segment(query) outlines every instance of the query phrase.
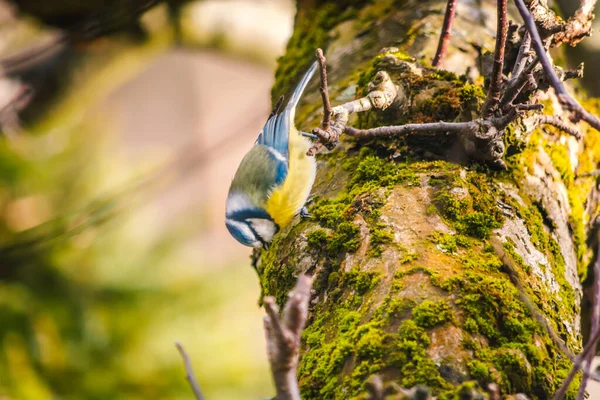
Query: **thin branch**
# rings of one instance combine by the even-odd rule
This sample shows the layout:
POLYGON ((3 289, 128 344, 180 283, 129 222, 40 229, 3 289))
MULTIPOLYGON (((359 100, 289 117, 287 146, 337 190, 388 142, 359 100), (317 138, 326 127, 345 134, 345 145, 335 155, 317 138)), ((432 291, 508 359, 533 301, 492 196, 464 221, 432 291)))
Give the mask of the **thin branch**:
POLYGON ((540 103, 535 103, 537 104, 519 104, 515 105, 515 108, 519 111, 540 111, 544 109, 544 105, 540 103))
POLYGON ((267 315, 264 319, 264 323, 267 345, 267 352, 276 389, 276 400, 301 400, 297 379, 298 356, 302 331, 307 320, 312 278, 306 275, 302 275, 298 279, 296 287, 290 294, 281 318, 279 316, 279 310, 273 297, 265 297, 264 304, 267 315))
POLYGON ((456 4, 457 0, 448 0, 441 34, 440 35, 439 41, 435 56, 432 63, 433 67, 438 68, 441 64, 446 55, 450 39, 453 22, 455 16, 456 4))
POLYGON ((56 34, 45 42, 36 44, 22 50, 17 53, 0 59, 0 74, 10 75, 22 72, 34 66, 42 63, 48 59, 54 56, 64 49, 70 40, 67 34, 61 32, 56 34))
POLYGON ((531 37, 528 32, 524 32, 523 38, 516 60, 513 67, 509 81, 510 82, 516 79, 521 73, 525 67, 529 58, 529 54, 531 46, 531 37))
POLYGON ((329 132, 332 109, 329 98, 328 93, 327 77, 326 62, 322 49, 318 48, 316 51, 316 56, 318 60, 319 64, 320 78, 320 87, 319 89, 321 96, 323 104, 323 112, 322 129, 329 132))
POLYGON ((410 124, 394 126, 385 126, 368 129, 359 129, 348 126, 345 127, 344 132, 358 139, 365 139, 384 136, 382 137, 396 136, 411 133, 445 132, 463 132, 471 130, 476 127, 476 120, 468 122, 443 122, 416 124, 410 124))
POLYGON ((503 110, 510 106, 523 90, 532 76, 533 72, 537 66, 539 62, 539 58, 535 57, 520 73, 518 76, 516 76, 508 82, 505 90, 500 101, 500 105, 503 110))
POLYGON ((569 125, 559 117, 545 115, 540 118, 539 123, 541 125, 550 125, 578 139, 582 139, 582 134, 578 131, 576 127, 569 125))
POLYGON ((549 81, 555 91, 560 104, 565 109, 572 112, 572 118, 575 122, 582 119, 596 129, 600 131, 600 119, 586 111, 578 102, 569 95, 564 85, 558 77, 543 45, 542 40, 536 26, 534 18, 528 9, 523 0, 515 0, 518 9, 532 38, 532 44, 538 56, 549 81))
POLYGON ((186 377, 195 396, 196 400, 204 400, 199 384, 196 380, 190 359, 180 342, 176 342, 175 344, 184 362, 186 373, 186 377))
MULTIPOLYGON (((331 105, 328 94, 326 63, 326 61, 322 49, 318 48, 316 51, 316 56, 319 64, 320 78, 320 89, 319 87, 323 105, 323 110, 322 131, 326 132, 329 135, 331 131, 330 126, 332 111, 331 105)), ((307 156, 314 156, 317 152, 324 144, 330 142, 321 139, 323 135, 319 136, 319 133, 315 132, 315 128, 312 133, 322 140, 315 142, 311 148, 307 152, 307 156)))
POLYGON ((576 357, 573 363, 574 364, 571 370, 568 375, 564 380, 560 388, 555 394, 552 399, 555 400, 562 400, 566 393, 569 386, 573 380, 578 371, 582 368, 582 363, 588 358, 590 354, 593 354, 595 350, 600 339, 600 328, 588 341, 580 355, 576 357))
POLYGON ((383 381, 379 375, 371 375, 365 383, 365 387, 369 395, 368 400, 384 400, 385 395, 383 381))
MULTIPOLYGON (((596 255, 597 258, 594 264, 594 271, 593 290, 591 319, 590 338, 600 331, 600 248, 596 255)), ((582 372, 584 372, 580 387, 577 396, 576 400, 584 400, 585 392, 591 373, 592 365, 595 354, 592 352, 585 361, 586 365, 582 372)))
POLYGON ((507 0, 497 0, 497 29, 494 56, 494 60, 490 84, 486 100, 483 109, 483 115, 488 117, 492 116, 498 105, 500 99, 503 76, 503 69, 508 28, 507 15, 507 0))

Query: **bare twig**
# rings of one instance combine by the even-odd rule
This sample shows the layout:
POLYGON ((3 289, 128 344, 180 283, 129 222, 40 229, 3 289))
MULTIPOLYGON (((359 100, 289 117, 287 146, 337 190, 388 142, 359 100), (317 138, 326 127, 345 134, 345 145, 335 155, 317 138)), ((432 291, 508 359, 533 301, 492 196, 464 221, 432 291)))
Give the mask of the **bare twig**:
MULTIPOLYGON (((590 332, 590 340, 600 329, 600 249, 598 249, 597 258, 594 264, 593 296, 592 299, 591 325, 590 332)), ((585 395, 585 391, 591 374, 592 364, 596 352, 592 351, 585 361, 585 367, 582 372, 584 372, 579 390, 577 396, 576 400, 583 400, 585 395)))
POLYGON ((531 37, 528 32, 525 32, 523 38, 517 57, 512 70, 511 75, 509 82, 514 81, 521 73, 525 67, 529 58, 529 54, 531 45, 531 37))
POLYGON ((322 49, 316 49, 316 56, 319 64, 320 78, 320 88, 319 88, 323 104, 323 112, 322 129, 320 132, 316 132, 317 128, 313 129, 312 133, 320 139, 316 142, 313 145, 307 152, 307 156, 314 156, 317 152, 324 144, 332 142, 330 139, 325 140, 325 137, 329 137, 332 133, 330 128, 330 124, 332 112, 331 104, 329 99, 327 81, 326 61, 322 49), (326 135, 323 134, 324 131, 326 135))
POLYGON ((573 380, 578 371, 582 368, 582 364, 595 350, 600 339, 600 328, 594 335, 590 337, 583 350, 575 359, 573 363, 573 366, 567 377, 564 380, 561 386, 558 390, 553 397, 553 400, 562 400, 566 393, 569 386, 573 380))
POLYGON ((195 378, 194 372, 192 367, 190 359, 180 342, 176 342, 175 344, 184 362, 186 373, 186 377, 195 396, 196 400, 204 400, 201 390, 198 383, 195 378))
POLYGON ((267 315, 264 319, 264 323, 267 345, 267 352, 276 389, 276 400, 301 400, 296 376, 301 335, 307 318, 312 278, 306 275, 302 275, 298 279, 296 287, 290 294, 281 318, 278 314, 279 310, 273 297, 265 297, 264 304, 267 315))
POLYGON ((514 107, 519 111, 540 111, 544 109, 544 105, 540 103, 536 103, 538 104, 518 104, 514 107))
POLYGON ((539 62, 539 58, 535 57, 520 73, 508 82, 505 89, 500 101, 500 105, 503 110, 510 106, 523 90, 532 76, 533 72, 537 66, 539 62))
POLYGON ((594 11, 597 0, 580 0, 581 6, 567 22, 562 30, 556 34, 555 39, 556 44, 567 43, 574 46, 586 37, 591 35, 592 29, 592 23, 594 16, 593 11, 594 11))
POLYGON ((576 127, 569 125, 559 117, 553 116, 543 115, 539 120, 539 125, 550 125, 578 139, 582 139, 582 134, 578 131, 576 127))
POLYGON ((489 396, 489 400, 500 400, 500 391, 498 385, 495 383, 490 383, 487 385, 487 389, 489 396))
POLYGON ((30 103, 33 98, 33 90, 29 85, 20 84, 13 95, 5 105, 0 108, 0 130, 8 137, 13 136, 21 131, 20 121, 18 113, 26 107, 30 103))
POLYGON ((538 56, 549 81, 555 91, 560 104, 565 109, 572 112, 572 120, 577 121, 583 119, 596 129, 600 131, 600 119, 586 111, 575 99, 570 96, 561 80, 557 76, 552 63, 547 54, 536 26, 534 18, 528 9, 523 0, 515 0, 518 9, 524 21, 528 31, 532 38, 532 44, 538 56))
POLYGON ((345 133, 358 139, 366 139, 376 137, 382 137, 397 136, 410 133, 444 132, 463 132, 471 130, 476 126, 476 121, 471 121, 469 122, 439 122, 433 123, 411 124, 392 126, 385 126, 368 129, 359 129, 348 126, 345 127, 345 133))
POLYGON ((318 60, 319 64, 320 78, 320 87, 319 89, 321 96, 323 104, 323 114, 322 127, 324 131, 329 131, 330 127, 330 122, 332 110, 328 94, 327 78, 326 61, 322 49, 318 48, 316 51, 316 56, 318 60))
POLYGON ((371 375, 365 383, 365 387, 369 394, 368 400, 384 400, 384 387, 382 379, 379 375, 371 375))
POLYGON ((439 41, 435 56, 432 63, 433 67, 438 68, 441 64, 446 55, 450 39, 453 22, 455 14, 456 4, 456 0, 448 0, 441 34, 440 35, 439 41))
POLYGON ((494 56, 494 60, 490 84, 486 100, 483 109, 483 115, 488 117, 492 116, 498 105, 500 99, 502 82, 503 80, 503 70, 508 27, 507 16, 507 0, 497 0, 497 29, 494 56))
POLYGON ((22 50, 17 53, 0 59, 0 73, 10 75, 21 72, 41 63, 57 54, 65 48, 69 41, 69 36, 61 32, 56 34, 44 42, 36 44, 22 50))

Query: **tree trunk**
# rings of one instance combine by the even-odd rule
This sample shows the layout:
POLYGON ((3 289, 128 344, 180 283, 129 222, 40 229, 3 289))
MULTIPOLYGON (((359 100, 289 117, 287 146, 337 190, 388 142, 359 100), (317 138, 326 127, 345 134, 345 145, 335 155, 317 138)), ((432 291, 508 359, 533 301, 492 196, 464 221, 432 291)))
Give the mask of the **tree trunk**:
MULTIPOLYGON (((589 213, 595 213, 594 178, 575 179, 575 170, 586 172, 595 169, 600 153, 595 133, 581 125, 585 138, 580 142, 553 129, 537 127, 536 119, 524 117, 508 127, 504 136, 506 171, 476 162, 462 139, 453 134, 417 135, 366 142, 344 139, 335 151, 318 154, 318 174, 309 208, 312 219, 299 220, 279 234, 269 251, 262 251, 259 267, 264 294, 274 296, 281 305, 301 272, 315 275, 309 320, 303 335, 299 380, 303 399, 347 399, 362 396, 365 381, 372 373, 405 387, 425 384, 440 398, 450 398, 465 381, 477 381, 481 387, 496 381, 504 395, 521 392, 533 399, 550 399, 572 366, 567 353, 581 350, 580 317, 581 284, 592 256, 585 243, 589 213)), ((315 48, 322 47, 328 59, 330 98, 334 106, 365 95, 367 82, 381 69, 388 72, 402 94, 386 111, 369 111, 350 123, 361 128, 404 123, 471 120, 482 104, 485 92, 483 75, 489 74, 486 52, 494 48, 496 1, 459 1, 445 68, 463 75, 427 68, 434 55, 444 14, 446 0, 351 1, 299 0, 295 28, 286 53, 280 60, 272 97, 287 93, 314 59, 315 48)), ((322 115, 318 90, 313 82, 295 119, 301 131, 318 126, 322 115)), ((547 114, 560 114, 560 108, 551 94, 540 98, 547 114)), ((596 103, 589 101, 584 105, 597 115, 596 103)), ((513 9, 508 8, 512 20, 520 21, 513 9)), ((567 398, 575 398, 575 386, 567 398)))

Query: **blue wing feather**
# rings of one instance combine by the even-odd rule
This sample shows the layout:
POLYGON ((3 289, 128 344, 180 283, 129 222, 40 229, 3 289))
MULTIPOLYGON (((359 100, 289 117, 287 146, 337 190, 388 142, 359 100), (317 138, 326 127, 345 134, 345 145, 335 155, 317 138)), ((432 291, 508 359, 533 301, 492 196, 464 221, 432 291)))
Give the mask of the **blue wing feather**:
MULTIPOLYGON (((271 117, 266 123, 257 140, 256 143, 271 147, 281 154, 287 159, 288 155, 288 142, 290 129, 295 115, 295 109, 300 98, 308 83, 316 70, 317 64, 316 61, 305 74, 294 91, 288 103, 282 113, 271 117)), ((287 166, 286 173, 287 175, 287 166)))

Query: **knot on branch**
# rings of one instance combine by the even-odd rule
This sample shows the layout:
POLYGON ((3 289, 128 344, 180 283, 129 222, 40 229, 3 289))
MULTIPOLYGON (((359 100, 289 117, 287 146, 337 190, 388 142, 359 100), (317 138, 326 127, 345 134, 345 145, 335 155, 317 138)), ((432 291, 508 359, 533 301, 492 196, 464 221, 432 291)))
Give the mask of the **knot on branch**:
POLYGON ((386 71, 378 71, 372 81, 367 86, 369 92, 367 96, 371 103, 372 108, 380 110, 385 110, 393 103, 397 96, 398 90, 389 75, 386 71))

